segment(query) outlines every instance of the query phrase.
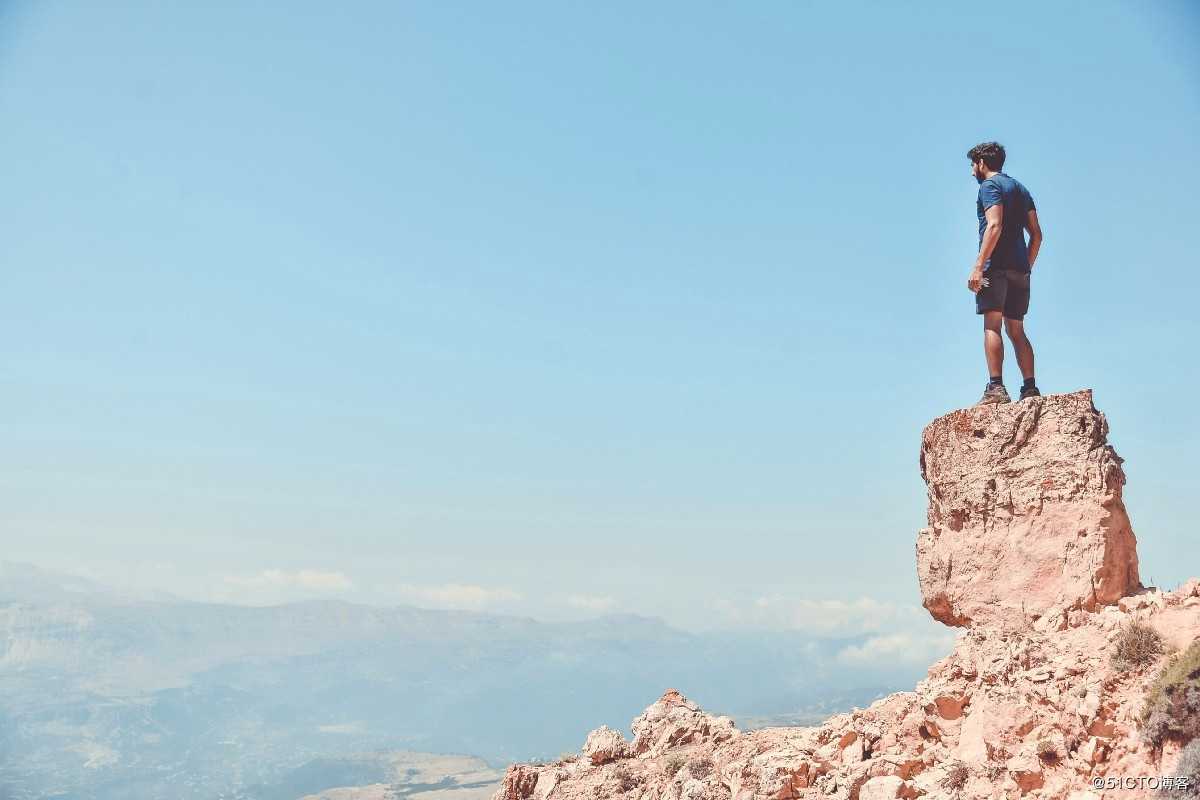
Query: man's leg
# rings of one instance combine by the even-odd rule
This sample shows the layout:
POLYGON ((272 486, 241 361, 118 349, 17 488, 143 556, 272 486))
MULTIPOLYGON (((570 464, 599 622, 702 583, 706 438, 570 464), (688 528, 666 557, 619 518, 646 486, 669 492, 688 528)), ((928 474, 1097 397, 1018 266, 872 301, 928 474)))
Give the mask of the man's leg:
POLYGON ((1023 320, 1005 318, 1004 323, 1007 334, 1014 347, 1017 362, 1024 379, 1028 380, 1034 378, 1035 373, 1034 364, 1034 350, 1024 330, 1023 320))
POLYGON ((1029 308, 1031 276, 1027 273, 1019 272, 1007 272, 1008 289, 1003 307, 1003 313, 1006 331, 1013 344, 1018 365, 1024 378, 1020 396, 1021 400, 1040 395, 1034 376, 1034 351, 1024 331, 1023 320, 1029 308))
POLYGON ((984 349, 990 378, 994 380, 1002 376, 1004 349, 1001 335, 1002 311, 998 310, 983 311, 984 333, 984 349))
POLYGON ((987 286, 983 287, 976 294, 976 313, 983 317, 984 327, 984 348, 988 368, 989 380, 979 404, 998 403, 1006 403, 1010 401, 1002 379, 1003 355, 1003 342, 1001 334, 1001 326, 1007 287, 1006 275, 1002 270, 995 273, 986 273, 985 277, 989 278, 987 286))

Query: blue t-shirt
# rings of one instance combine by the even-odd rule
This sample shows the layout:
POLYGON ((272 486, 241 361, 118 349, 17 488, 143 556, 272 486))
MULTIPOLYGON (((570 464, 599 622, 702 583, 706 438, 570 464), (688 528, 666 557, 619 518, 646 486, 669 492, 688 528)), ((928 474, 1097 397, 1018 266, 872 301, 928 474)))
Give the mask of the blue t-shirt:
POLYGON ((977 201, 977 213, 979 224, 979 241, 981 246, 986 225, 985 211, 995 205, 1003 205, 1003 216, 1001 234, 984 269, 1006 269, 1030 272, 1024 228, 1029 210, 1035 209, 1034 201, 1026 187, 1006 174, 997 173, 980 183, 977 201))

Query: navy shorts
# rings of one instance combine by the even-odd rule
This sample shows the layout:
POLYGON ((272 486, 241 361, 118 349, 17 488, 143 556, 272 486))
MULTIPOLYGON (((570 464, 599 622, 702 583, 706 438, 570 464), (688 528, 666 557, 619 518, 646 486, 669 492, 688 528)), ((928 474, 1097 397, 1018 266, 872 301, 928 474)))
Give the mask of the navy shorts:
POLYGON ((983 273, 989 284, 976 293, 976 314, 982 314, 987 311, 1002 311, 1005 318, 1017 320, 1022 320, 1028 311, 1030 299, 1030 273, 1016 270, 989 270, 983 273))

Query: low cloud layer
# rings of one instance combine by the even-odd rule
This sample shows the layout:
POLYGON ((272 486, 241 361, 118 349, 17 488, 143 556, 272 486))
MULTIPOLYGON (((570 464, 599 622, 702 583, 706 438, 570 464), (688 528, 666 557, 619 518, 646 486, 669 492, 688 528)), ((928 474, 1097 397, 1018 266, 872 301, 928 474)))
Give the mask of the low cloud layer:
POLYGON ((277 569, 268 569, 249 576, 241 576, 231 575, 224 578, 225 584, 252 589, 277 588, 293 588, 326 592, 346 591, 352 589, 355 584, 341 571, 326 571, 314 569, 303 569, 293 572, 277 569))
POLYGON ((520 600, 522 594, 506 588, 491 588, 473 584, 447 583, 438 585, 422 585, 402 584, 395 587, 392 591, 399 601, 424 607, 479 611, 496 609, 520 600))
POLYGON ((614 597, 606 596, 601 596, 577 594, 573 594, 567 597, 567 604, 573 608, 597 613, 610 611, 618 605, 614 597))
POLYGON ((774 595, 757 597, 748 610, 725 610, 735 624, 801 631, 817 635, 852 635, 885 631, 917 622, 925 624, 929 617, 919 607, 880 601, 866 596, 850 600, 832 599, 813 599, 774 595))
POLYGON ((927 664, 945 655, 953 647, 954 633, 947 631, 929 634, 902 632, 873 636, 858 645, 849 646, 838 652, 835 657, 838 662, 849 666, 870 667, 890 663, 895 664, 922 665, 927 664))

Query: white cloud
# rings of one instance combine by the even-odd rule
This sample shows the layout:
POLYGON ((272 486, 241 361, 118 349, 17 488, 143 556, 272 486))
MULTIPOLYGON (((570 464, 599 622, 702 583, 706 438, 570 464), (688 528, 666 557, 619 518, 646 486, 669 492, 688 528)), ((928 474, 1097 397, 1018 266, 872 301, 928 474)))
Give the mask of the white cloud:
POLYGON ((408 602, 423 606, 442 609, 479 610, 516 601, 521 598, 521 594, 506 588, 489 588, 473 584, 446 583, 439 585, 415 585, 403 584, 392 588, 392 592, 408 602))
POLYGON ((866 596, 851 600, 825 599, 818 600, 783 596, 760 596, 753 601, 752 607, 744 616, 743 622, 762 626, 797 630, 826 635, 849 635, 884 631, 925 619, 924 612, 916 607, 880 601, 866 596))
POLYGON ((839 663, 856 666, 876 666, 889 663, 927 664, 947 654, 953 646, 954 634, 950 632, 930 634, 918 634, 900 632, 870 637, 860 644, 848 646, 839 651, 835 657, 839 663))
POLYGON ((276 569, 269 569, 250 576, 225 575, 224 582, 229 585, 250 590, 275 589, 297 589, 324 592, 346 591, 353 588, 353 583, 343 572, 305 569, 292 572, 276 569))
POLYGON ((593 612, 604 612, 610 610, 616 605, 616 601, 613 597, 607 596, 597 596, 589 595, 573 594, 567 597, 567 604, 573 607, 593 612))

